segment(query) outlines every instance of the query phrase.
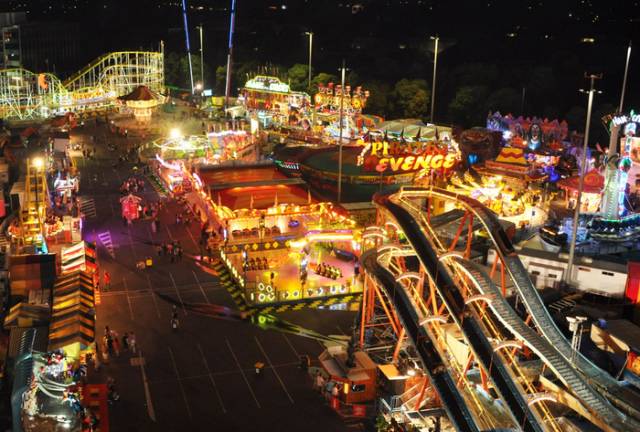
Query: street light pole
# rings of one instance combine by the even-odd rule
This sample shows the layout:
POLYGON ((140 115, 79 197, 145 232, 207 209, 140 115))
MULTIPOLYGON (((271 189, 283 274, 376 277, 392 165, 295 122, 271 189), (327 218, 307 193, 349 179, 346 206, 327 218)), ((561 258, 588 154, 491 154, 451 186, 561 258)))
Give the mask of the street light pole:
POLYGON ((227 68, 226 73, 225 96, 225 108, 228 108, 231 86, 232 57, 233 53, 233 37, 235 25, 236 0, 232 0, 231 6, 230 23, 228 45, 227 68))
POLYGON ((626 88, 630 58, 632 46, 632 44, 630 40, 629 43, 627 51, 626 62, 623 81, 620 100, 618 112, 622 113, 624 98, 626 88))
POLYGON ((193 79, 193 72, 191 55, 190 38, 188 27, 187 15, 187 11, 186 0, 182 0, 182 11, 185 36, 189 69, 190 82, 191 86, 191 93, 193 96, 195 89, 193 79))
POLYGON ((311 88, 312 66, 312 56, 313 36, 313 32, 305 32, 305 34, 309 36, 309 48, 308 75, 308 86, 309 92, 311 88))
POLYGON ((345 61, 343 60, 341 71, 341 93, 340 98, 339 121, 339 159, 338 176, 337 201, 339 205, 341 202, 342 182, 343 160, 343 108, 345 85, 345 61))
POLYGON ((203 28, 202 24, 197 28, 199 28, 200 44, 200 49, 201 75, 201 79, 202 87, 204 90, 205 86, 204 71, 203 50, 203 28))
POLYGON ((590 88, 588 91, 588 102, 585 132, 582 154, 581 163, 579 169, 581 171, 579 177, 579 187, 573 216, 572 233, 569 255, 565 277, 566 284, 572 283, 572 268, 575 255, 576 241, 579 218, 581 204, 581 200, 584 184, 584 175, 586 174, 587 154, 589 135, 591 117, 593 101, 595 91, 595 79, 602 79, 602 74, 597 75, 593 74, 589 75, 585 74, 585 78, 590 78, 590 88))
POLYGON ((437 66, 438 54, 439 40, 439 36, 436 35, 435 37, 431 36, 431 40, 435 41, 434 65, 433 68, 432 89, 431 106, 430 117, 430 121, 433 125, 434 121, 434 109, 435 105, 436 83, 437 66))

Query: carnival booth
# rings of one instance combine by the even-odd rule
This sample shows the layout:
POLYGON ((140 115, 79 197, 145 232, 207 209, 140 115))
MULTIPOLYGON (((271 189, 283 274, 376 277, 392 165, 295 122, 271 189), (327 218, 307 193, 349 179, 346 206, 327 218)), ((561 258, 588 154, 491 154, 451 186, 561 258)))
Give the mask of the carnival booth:
MULTIPOLYGON (((583 191, 581 199, 581 212, 585 213, 594 213, 598 211, 600 204, 605 181, 604 177, 597 170, 593 169, 584 176, 583 183, 583 191)), ((559 180, 558 187, 565 191, 565 204, 568 209, 574 209, 576 204, 580 180, 580 176, 575 176, 559 180)))
POLYGON ((82 271, 92 274, 97 271, 97 254, 95 246, 96 245, 82 241, 68 247, 62 248, 61 255, 61 270, 62 274, 72 273, 76 271, 82 271))
POLYGON ((247 111, 255 113, 264 127, 274 124, 287 125, 292 115, 298 117, 302 112, 307 111, 310 106, 310 98, 307 93, 291 91, 290 86, 274 76, 261 75, 257 75, 246 82, 241 92, 239 99, 247 111))
POLYGON ((128 195, 120 199, 121 207, 121 211, 122 217, 129 221, 135 220, 139 218, 141 210, 141 204, 142 198, 139 197, 132 194, 128 195))
POLYGON ((224 261, 244 289, 246 300, 251 303, 265 303, 344 294, 360 290, 354 279, 354 268, 359 245, 354 222, 347 217, 343 211, 326 202, 315 200, 303 180, 287 178, 273 167, 262 166, 201 171, 200 175, 212 196, 210 202, 214 212, 214 217, 222 235, 224 261))
POLYGON ((59 172, 54 182, 54 186, 57 197, 71 198, 73 193, 78 193, 79 189, 79 177, 71 175, 70 173, 63 174, 59 172))
POLYGON ((95 316, 94 283, 93 275, 79 270, 74 272, 65 274, 59 277, 54 285, 52 315, 49 334, 49 351, 63 349, 68 357, 78 360, 82 351, 91 350, 95 339, 95 316))

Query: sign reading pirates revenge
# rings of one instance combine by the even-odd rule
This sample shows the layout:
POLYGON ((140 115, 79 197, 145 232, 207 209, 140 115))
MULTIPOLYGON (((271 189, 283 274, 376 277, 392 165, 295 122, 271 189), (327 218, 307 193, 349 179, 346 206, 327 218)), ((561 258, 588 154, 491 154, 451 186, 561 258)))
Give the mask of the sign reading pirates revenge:
POLYGON ((442 148, 432 144, 428 144, 417 142, 408 142, 407 143, 380 141, 367 144, 358 158, 358 165, 363 166, 364 170, 382 172, 388 171, 397 172, 405 172, 427 170, 442 170, 446 172, 452 170, 458 161, 457 155, 448 152, 446 148, 442 148))

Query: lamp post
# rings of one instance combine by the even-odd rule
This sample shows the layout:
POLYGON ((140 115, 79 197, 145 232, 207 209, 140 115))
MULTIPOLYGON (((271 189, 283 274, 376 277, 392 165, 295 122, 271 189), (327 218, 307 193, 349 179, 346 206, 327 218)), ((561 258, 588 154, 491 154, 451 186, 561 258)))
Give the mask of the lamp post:
POLYGON ((202 23, 199 27, 198 25, 200 41, 200 57, 201 79, 202 87, 204 90, 205 86, 204 71, 203 50, 203 28, 202 23))
POLYGON ((630 58, 632 46, 631 41, 629 41, 627 52, 625 68, 622 87, 620 101, 618 111, 620 113, 622 113, 624 98, 626 88, 628 73, 630 58))
POLYGON ((308 88, 311 89, 312 66, 312 56, 313 36, 313 32, 304 32, 306 33, 304 34, 309 36, 309 54, 308 59, 309 57, 308 64, 308 88))
POLYGON ((343 160, 343 108, 345 85, 345 73, 346 71, 344 59, 341 70, 341 93, 340 98, 339 121, 339 159, 338 176, 337 201, 339 205, 341 202, 342 182, 343 160))
POLYGON ((593 99, 595 92, 595 79, 602 79, 602 74, 593 74, 589 75, 585 74, 585 78, 590 78, 590 89, 585 93, 588 93, 588 102, 585 132, 582 154, 581 163, 579 169, 579 185, 574 212, 572 228, 572 234, 569 255, 565 277, 566 284, 570 284, 572 280, 572 268, 575 255, 576 241, 579 218, 581 204, 581 200, 584 184, 584 176, 586 173, 587 154, 593 99))
POLYGON ((434 112, 435 102, 436 84, 437 66, 438 54, 439 40, 439 36, 431 36, 430 39, 435 41, 434 63, 433 68, 432 89, 431 106, 430 117, 430 121, 433 125, 434 121, 434 112))
POLYGON ((231 86, 232 57, 233 53, 233 37, 235 26, 235 22, 236 0, 232 0, 231 5, 230 21, 229 34, 228 45, 227 68, 226 72, 225 95, 225 108, 228 108, 231 86))

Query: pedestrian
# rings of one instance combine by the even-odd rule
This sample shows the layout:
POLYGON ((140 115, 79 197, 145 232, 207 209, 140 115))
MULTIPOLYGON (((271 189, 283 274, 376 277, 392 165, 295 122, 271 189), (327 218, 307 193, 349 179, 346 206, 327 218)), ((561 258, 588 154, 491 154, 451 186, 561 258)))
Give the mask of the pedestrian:
POLYGON ((104 286, 104 290, 109 292, 111 280, 111 277, 108 271, 105 270, 103 280, 104 286))
POLYGON ((129 347, 130 347, 133 354, 136 354, 136 348, 137 350, 136 344, 136 340, 135 333, 131 331, 130 333, 129 331, 129 340, 128 338, 129 343, 129 347))
POLYGON ((179 246, 176 248, 177 254, 177 261, 181 262, 182 260, 183 255, 183 251, 181 246, 179 246))
POLYGON ((151 222, 151 230, 153 234, 156 234, 157 230, 156 221, 154 218, 151 222))
POLYGON ((127 332, 125 332, 122 337, 122 348, 124 351, 128 351, 129 347, 129 336, 127 332))
POLYGON ((174 261, 174 247, 172 243, 168 243, 167 246, 167 254, 169 255, 171 263, 175 262, 174 261))
POLYGON ((119 357, 120 355, 121 346, 118 337, 117 333, 112 331, 112 336, 113 334, 112 341, 113 350, 115 353, 115 355, 119 357))
POLYGON ((162 251, 163 253, 162 247, 159 243, 156 247, 158 257, 162 256, 162 251))
POLYGON ((106 345, 107 350, 106 350, 109 355, 113 355, 114 351, 114 346, 113 339, 110 332, 105 335, 105 339, 106 345))
POLYGON ((274 272, 271 272, 270 275, 270 286, 273 287, 274 287, 274 282, 275 276, 274 272))
POLYGON ((162 253, 163 255, 167 255, 168 253, 168 246, 166 242, 162 242, 162 253))

